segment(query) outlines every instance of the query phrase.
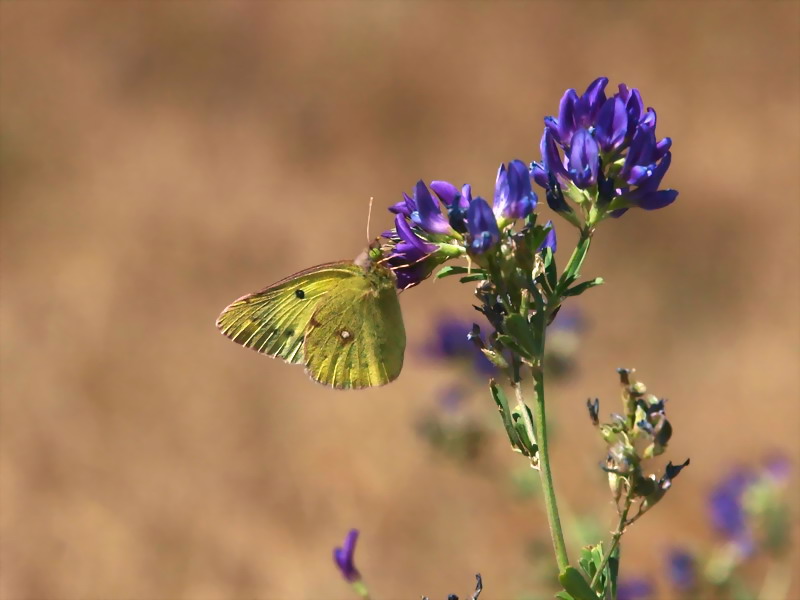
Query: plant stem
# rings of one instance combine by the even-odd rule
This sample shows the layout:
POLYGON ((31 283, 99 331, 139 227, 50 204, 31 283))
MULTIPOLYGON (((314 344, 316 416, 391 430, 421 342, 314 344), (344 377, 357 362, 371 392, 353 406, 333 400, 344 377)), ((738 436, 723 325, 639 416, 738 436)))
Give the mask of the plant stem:
MULTIPOLYGON (((552 538, 558 568, 561 573, 569 566, 569 561, 558 510, 552 475, 548 446, 544 390, 544 373, 540 362, 539 366, 533 369, 536 405, 533 414, 534 424, 538 448, 539 470, 545 502, 545 506, 552 538)), ((539 357, 543 357, 544 345, 544 327, 542 323, 542 332, 539 357)))
POLYGON ((622 536, 628 524, 627 517, 632 504, 632 496, 629 489, 623 509, 620 513, 620 518, 616 529, 612 534, 612 538, 610 546, 590 583, 590 587, 594 589, 600 576, 617 547, 622 536))

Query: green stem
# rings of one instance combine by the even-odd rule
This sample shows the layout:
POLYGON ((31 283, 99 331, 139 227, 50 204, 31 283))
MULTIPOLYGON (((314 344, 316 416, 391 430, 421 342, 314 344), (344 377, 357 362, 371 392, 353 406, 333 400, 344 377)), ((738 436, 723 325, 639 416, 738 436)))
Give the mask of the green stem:
MULTIPOLYGON (((544 373, 540 361, 539 365, 533 368, 536 404, 533 416, 538 451, 539 471, 545 501, 545 505, 558 568, 561 573, 570 565, 558 510, 553 480, 548 446, 544 390, 544 373)), ((542 333, 539 351, 539 358, 543 357, 544 351, 544 324, 542 324, 542 333)))
POLYGON ((362 580, 358 580, 352 583, 352 587, 358 596, 363 600, 370 600, 369 592, 365 584, 362 580))
POLYGON ((604 556, 602 561, 598 567, 598 569, 591 581, 590 585, 594 590, 600 576, 604 571, 611 557, 619 544, 619 542, 628 524, 627 517, 632 504, 632 496, 630 490, 626 496, 624 508, 620 513, 620 518, 616 529, 612 534, 612 538, 610 546, 604 556))

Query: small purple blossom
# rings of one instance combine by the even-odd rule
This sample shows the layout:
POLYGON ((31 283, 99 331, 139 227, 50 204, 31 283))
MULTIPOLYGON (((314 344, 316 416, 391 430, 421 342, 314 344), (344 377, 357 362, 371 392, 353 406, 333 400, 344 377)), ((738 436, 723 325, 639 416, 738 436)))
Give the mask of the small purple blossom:
POLYGON ((680 591, 685 592, 690 590, 695 586, 696 580, 696 566, 694 557, 686 550, 682 548, 673 548, 668 553, 667 559, 668 565, 668 577, 674 587, 680 591))
POLYGON ((505 164, 501 164, 497 172, 493 211, 496 217, 514 219, 525 218, 533 212, 537 204, 537 197, 531 187, 531 177, 528 167, 521 160, 512 160, 506 169, 505 164))
POLYGON ((433 181, 430 185, 431 188, 445 205, 448 210, 448 220, 451 227, 460 234, 464 234, 467 230, 466 219, 467 210, 472 201, 471 186, 466 183, 460 190, 454 185, 445 181, 433 181))
MULTIPOLYGON (((532 164, 531 174, 535 181, 546 190, 549 206, 563 215, 569 214, 565 196, 579 202, 591 199, 611 216, 618 217, 631 207, 653 210, 667 206, 676 199, 678 191, 659 188, 671 161, 669 137, 658 141, 655 132, 657 118, 654 109, 645 109, 639 92, 622 84, 610 99, 605 96, 606 78, 597 78, 581 97, 573 90, 567 90, 561 101, 558 118, 547 116, 541 143, 541 162, 532 164)), ((603 216, 593 216, 594 223, 603 216)))
POLYGON ((774 454, 767 457, 764 462, 764 471, 773 483, 782 484, 786 482, 790 475, 792 466, 789 458, 783 454, 774 454))
POLYGON ((539 250, 540 252, 548 248, 554 253, 556 252, 557 248, 557 241, 555 227, 552 220, 548 220, 548 222, 544 225, 548 229, 544 239, 540 245, 539 250))
POLYGON ((470 340, 469 335, 473 326, 472 322, 452 317, 443 317, 436 326, 435 336, 427 348, 427 353, 433 357, 447 359, 465 358, 472 361, 474 369, 481 374, 492 375, 496 373, 496 368, 478 348, 474 342, 470 340))
POLYGON ((751 555, 754 551, 754 542, 743 503, 743 497, 747 488, 755 482, 755 476, 751 471, 743 469, 736 469, 714 487, 709 498, 709 505, 711 521, 715 529, 737 545, 745 556, 751 555))
POLYGON ((447 235, 453 231, 446 217, 442 214, 439 202, 433 198, 428 189, 423 181, 419 181, 416 185, 413 200, 416 209, 410 213, 410 219, 414 224, 419 226, 424 230, 430 233, 447 235))
POLYGON ((354 564, 354 554, 359 532, 357 529, 351 529, 346 536, 342 547, 338 547, 334 548, 333 553, 334 562, 346 580, 351 583, 361 580, 361 576, 354 564))
POLYGON ((572 139, 569 156, 569 173, 570 177, 579 188, 585 189, 596 184, 599 167, 599 147, 596 140, 588 130, 581 128, 575 134, 572 139))
POLYGON ((618 581, 617 588, 617 600, 647 600, 653 597, 654 588, 651 582, 643 578, 631 578, 618 581))
POLYGON ((395 221, 396 229, 383 235, 394 240, 394 245, 386 261, 397 277, 397 288, 405 289, 418 284, 428 277, 438 263, 435 259, 430 261, 439 247, 435 244, 429 243, 418 236, 413 230, 402 214, 397 214, 395 221))
POLYGON ((497 244, 500 238, 500 233, 498 225, 493 212, 488 203, 482 198, 476 197, 470 205, 467 211, 467 226, 470 237, 470 241, 469 246, 471 251, 476 254, 483 254, 497 244))

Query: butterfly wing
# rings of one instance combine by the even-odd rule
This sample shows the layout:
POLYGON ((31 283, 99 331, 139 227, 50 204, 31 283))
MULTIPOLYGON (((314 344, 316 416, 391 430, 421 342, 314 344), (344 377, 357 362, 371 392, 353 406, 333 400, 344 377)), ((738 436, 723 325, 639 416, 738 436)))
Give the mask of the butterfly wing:
POLYGON ((279 357, 291 363, 301 363, 305 361, 303 349, 305 334, 312 316, 330 294, 339 288, 342 283, 360 276, 362 270, 351 262, 345 261, 319 265, 295 274, 260 291, 242 297, 224 309, 216 323, 222 333, 237 343, 274 357, 279 357))
POLYGON ((394 380, 402 369, 406 338, 401 311, 392 275, 376 276, 374 271, 341 283, 335 293, 324 299, 311 317, 305 340, 305 359, 307 372, 317 382, 341 389, 356 389, 384 385, 394 380))

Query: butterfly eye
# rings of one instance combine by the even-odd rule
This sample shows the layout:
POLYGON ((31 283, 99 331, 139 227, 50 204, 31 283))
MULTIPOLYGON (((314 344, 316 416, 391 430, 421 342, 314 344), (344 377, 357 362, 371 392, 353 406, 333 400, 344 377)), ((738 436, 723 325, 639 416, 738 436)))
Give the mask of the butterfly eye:
POLYGON ((295 294, 298 299, 304 299, 305 297, 305 292, 301 289, 297 289, 296 291, 295 289, 295 294))

